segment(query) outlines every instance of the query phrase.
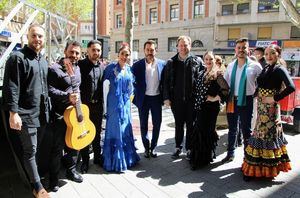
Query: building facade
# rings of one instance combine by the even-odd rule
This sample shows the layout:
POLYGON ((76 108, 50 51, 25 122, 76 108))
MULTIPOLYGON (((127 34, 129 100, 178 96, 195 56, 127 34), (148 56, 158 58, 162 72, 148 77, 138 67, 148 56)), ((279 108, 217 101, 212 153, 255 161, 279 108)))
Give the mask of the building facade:
MULTIPOLYGON (((134 8, 133 49, 133 59, 139 59, 144 57, 143 46, 144 42, 150 39, 157 41, 158 57, 164 59, 168 59, 176 53, 176 40, 181 35, 187 35, 191 37, 192 41, 192 51, 197 55, 203 55, 205 51, 213 49, 214 17, 215 13, 214 0, 134 0, 134 8)), ((126 0, 114 0, 112 6, 111 18, 112 20, 110 50, 110 57, 112 60, 117 58, 117 50, 119 46, 125 39, 124 31, 125 33, 126 11, 126 0)))
MULTIPOLYGON (((143 57, 143 43, 148 39, 152 39, 158 42, 158 58, 167 59, 173 56, 176 52, 176 39, 181 35, 189 35, 192 39, 192 52, 198 55, 202 55, 208 50, 213 50, 215 54, 223 55, 227 63, 231 61, 234 55, 235 39, 242 37, 247 37, 250 41, 250 47, 252 50, 257 47, 265 47, 272 43, 277 44, 283 48, 282 56, 290 66, 299 68, 300 56, 300 30, 292 24, 279 0, 241 0, 237 1, 227 0, 135 0, 134 3, 133 58, 138 59, 143 57)), ((117 50, 119 45, 125 40, 126 4, 126 0, 113 0, 110 13, 111 19, 111 26, 110 57, 112 60, 117 58, 117 50)), ((300 0, 291 0, 299 12, 300 9, 300 0)), ((300 73, 296 70, 294 73, 300 73)))
MULTIPOLYGON (((235 39, 242 37, 248 37, 251 50, 257 47, 265 47, 272 43, 279 45, 283 48, 282 56, 288 63, 288 65, 293 67, 296 65, 299 69, 300 53, 299 55, 300 47, 300 34, 299 29, 294 26, 288 16, 287 16, 283 7, 278 0, 246 0, 240 1, 222 0, 218 0, 217 3, 215 20, 214 53, 223 55, 228 63, 232 58, 234 54, 235 39)), ((300 5, 300 0, 291 0, 299 11, 300 5)))

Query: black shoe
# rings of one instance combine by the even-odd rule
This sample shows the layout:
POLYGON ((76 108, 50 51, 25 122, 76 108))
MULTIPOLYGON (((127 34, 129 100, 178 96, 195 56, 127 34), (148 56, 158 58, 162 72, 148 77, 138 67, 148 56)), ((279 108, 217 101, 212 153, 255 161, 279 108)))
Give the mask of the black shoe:
POLYGON ((198 168, 194 165, 191 165, 190 169, 193 171, 194 171, 198 168))
POLYGON ((190 161, 191 157, 191 150, 187 150, 186 155, 186 160, 190 161))
POLYGON ((146 158, 150 158, 150 154, 149 150, 146 150, 144 154, 145 159, 146 158))
POLYGON ((76 168, 70 170, 69 168, 66 172, 66 175, 67 179, 71 180, 78 183, 81 183, 83 180, 82 176, 74 169, 76 168))
POLYGON ((231 156, 227 155, 224 159, 223 158, 221 162, 223 163, 227 163, 230 162, 234 160, 234 156, 231 156))
POLYGON ((101 154, 100 157, 96 158, 95 157, 93 163, 100 166, 101 168, 103 164, 103 157, 101 154))
POLYGON ((57 185, 50 185, 49 187, 50 191, 55 192, 57 192, 59 190, 59 186, 57 185))
POLYGON ((182 152, 180 148, 175 148, 175 151, 171 156, 172 159, 178 159, 180 154, 182 153, 180 152, 182 152))
POLYGON ((89 162, 82 162, 80 169, 82 174, 84 174, 88 172, 89 166, 89 162))
POLYGON ((152 158, 156 158, 157 156, 157 154, 154 149, 150 151, 150 155, 152 158))
POLYGON ((53 192, 57 192, 59 189, 58 180, 52 181, 51 179, 49 182, 49 190, 53 192))
POLYGON ((249 176, 243 175, 243 179, 245 182, 249 182, 251 179, 251 177, 249 176))

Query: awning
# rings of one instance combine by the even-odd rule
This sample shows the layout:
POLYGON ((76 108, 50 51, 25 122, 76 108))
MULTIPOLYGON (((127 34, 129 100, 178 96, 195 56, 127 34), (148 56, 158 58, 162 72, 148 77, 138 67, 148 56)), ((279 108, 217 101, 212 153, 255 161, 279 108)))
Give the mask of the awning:
POLYGON ((215 48, 217 49, 213 49, 213 53, 215 54, 222 55, 234 55, 235 53, 234 49, 222 48, 215 48))

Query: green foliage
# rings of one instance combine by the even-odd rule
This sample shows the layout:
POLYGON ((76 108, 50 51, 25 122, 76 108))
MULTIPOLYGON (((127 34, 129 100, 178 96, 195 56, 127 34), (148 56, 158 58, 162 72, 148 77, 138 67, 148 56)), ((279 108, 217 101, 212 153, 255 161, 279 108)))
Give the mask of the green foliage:
MULTIPOLYGON (((93 8, 93 0, 27 0, 27 2, 35 6, 36 7, 45 9, 45 10, 50 12, 75 21, 80 20, 86 20, 91 19, 93 8)), ((19 2, 16 0, 1 0, 0 3, 0 12, 3 11, 9 11, 19 2)))
POLYGON ((1 0, 0 3, 0 12, 9 11, 16 5, 18 1, 16 0, 1 0))
POLYGON ((38 7, 44 8, 45 9, 51 12, 70 19, 75 20, 86 20, 91 18, 91 14, 93 10, 93 0, 50 0, 52 1, 46 0, 29 0, 27 1, 38 7))

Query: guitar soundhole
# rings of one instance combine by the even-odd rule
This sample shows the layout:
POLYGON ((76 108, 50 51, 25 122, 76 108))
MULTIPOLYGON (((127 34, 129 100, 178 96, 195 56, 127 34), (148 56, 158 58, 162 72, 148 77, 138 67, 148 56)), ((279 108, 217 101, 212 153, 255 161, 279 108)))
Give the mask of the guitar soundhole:
POLYGON ((85 137, 90 131, 88 130, 89 131, 84 131, 81 135, 77 137, 77 139, 81 139, 85 137))
POLYGON ((77 119, 79 121, 77 122, 82 122, 83 120, 83 116, 81 115, 79 115, 77 119))

